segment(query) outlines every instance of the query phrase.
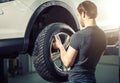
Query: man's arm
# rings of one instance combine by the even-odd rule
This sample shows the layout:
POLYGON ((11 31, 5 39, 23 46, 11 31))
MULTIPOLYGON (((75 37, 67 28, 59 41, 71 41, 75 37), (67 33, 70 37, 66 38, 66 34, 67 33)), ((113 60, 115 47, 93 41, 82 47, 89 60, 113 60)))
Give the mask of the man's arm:
POLYGON ((60 56, 63 63, 65 67, 69 67, 73 65, 75 59, 78 53, 78 51, 70 46, 69 47, 67 50, 67 52, 61 42, 56 38, 58 37, 55 37, 55 43, 54 47, 59 49, 60 51, 60 56))
POLYGON ((67 51, 65 50, 63 46, 62 45, 59 49, 60 51, 61 59, 65 67, 69 67, 72 66, 77 55, 78 51, 73 48, 70 46, 69 47, 67 51))

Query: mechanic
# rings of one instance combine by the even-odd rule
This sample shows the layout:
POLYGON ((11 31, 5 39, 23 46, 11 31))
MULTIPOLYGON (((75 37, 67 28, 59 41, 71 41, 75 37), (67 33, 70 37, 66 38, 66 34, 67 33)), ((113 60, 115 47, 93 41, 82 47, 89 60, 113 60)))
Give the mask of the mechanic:
POLYGON ((93 2, 89 1, 82 1, 84 2, 80 3, 77 9, 78 9, 80 22, 81 26, 85 28, 84 29, 80 31, 78 31, 74 34, 73 34, 71 38, 69 48, 68 46, 67 52, 65 49, 60 40, 55 36, 54 35, 55 41, 55 43, 53 43, 54 48, 60 50, 60 54, 61 58, 62 61, 66 68, 67 67, 71 67, 71 70, 70 70, 68 75, 69 83, 96 83, 95 72, 97 63, 99 62, 100 58, 104 51, 106 47, 106 39, 105 34, 96 24, 95 17, 96 19, 97 13, 97 8, 95 4, 93 2))

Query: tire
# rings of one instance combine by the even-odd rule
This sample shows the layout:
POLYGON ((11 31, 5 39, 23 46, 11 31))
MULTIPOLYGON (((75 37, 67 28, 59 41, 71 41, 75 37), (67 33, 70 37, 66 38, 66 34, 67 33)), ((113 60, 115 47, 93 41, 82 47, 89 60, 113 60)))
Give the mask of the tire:
POLYGON ((55 49, 52 47, 53 39, 53 35, 58 35, 59 37, 59 38, 64 45, 67 50, 68 44, 70 37, 74 32, 68 25, 61 23, 53 23, 49 25, 44 28, 40 33, 36 39, 34 48, 33 52, 32 56, 33 54, 33 60, 34 66, 36 70, 42 78, 48 81, 53 82, 64 82, 68 80, 68 71, 64 66, 61 61, 59 57, 60 56, 59 51, 55 49))

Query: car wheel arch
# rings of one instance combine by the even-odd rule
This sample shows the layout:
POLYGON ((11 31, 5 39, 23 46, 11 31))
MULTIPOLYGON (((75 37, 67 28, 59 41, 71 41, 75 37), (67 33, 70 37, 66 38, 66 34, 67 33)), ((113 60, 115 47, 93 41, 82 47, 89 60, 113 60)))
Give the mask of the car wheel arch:
MULTIPOLYGON (((72 11, 74 11, 70 6, 63 2, 59 1, 51 1, 44 3, 38 7, 34 13, 33 14, 28 24, 25 34, 24 51, 29 53, 30 55, 33 49, 34 44, 33 43, 39 33, 41 31, 42 31, 43 28, 49 24, 57 21, 58 22, 62 22, 69 25, 70 26, 76 31, 80 30, 79 29, 79 23, 77 18, 74 12, 72 11), (40 20, 39 20, 40 18, 43 22, 42 18, 42 14, 44 18, 44 15, 48 8, 49 11, 49 8, 53 9, 53 11, 54 13, 57 8, 61 11, 65 11, 64 12, 65 18, 60 19, 58 15, 58 17, 55 18, 57 19, 53 19, 49 22, 43 25, 40 24, 40 20), (39 32, 37 32, 36 36, 33 36, 33 34, 35 31, 39 31, 39 32), (68 22, 67 20, 71 20, 70 19, 72 20, 68 22), (65 15, 66 13, 69 15, 65 15), (60 20, 57 20, 58 19, 60 20)), ((59 14, 62 15, 63 15, 63 13, 59 14)), ((56 15, 55 13, 54 16, 56 15)), ((46 19, 49 20, 51 19, 46 19)))

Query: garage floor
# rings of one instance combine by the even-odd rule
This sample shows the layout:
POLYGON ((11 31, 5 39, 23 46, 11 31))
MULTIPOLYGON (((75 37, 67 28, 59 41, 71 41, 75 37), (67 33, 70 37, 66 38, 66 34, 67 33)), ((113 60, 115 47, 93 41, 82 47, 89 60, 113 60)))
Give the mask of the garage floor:
MULTIPOLYGON (((119 83, 119 73, 118 60, 118 56, 103 56, 100 61, 100 62, 97 67, 96 74, 97 83, 119 83)), ((30 74, 14 77, 16 78, 9 78, 9 82, 7 83, 51 83, 49 82, 48 82, 43 79, 35 72, 30 74)))
POLYGON ((30 74, 25 75, 21 76, 18 76, 14 78, 9 78, 9 82, 7 83, 50 83, 44 80, 36 73, 32 73, 30 74))
MULTIPOLYGON (((27 75, 21 76, 20 76, 13 78, 9 78, 9 82, 7 83, 52 83, 47 81, 46 81, 40 77, 37 73, 32 73, 27 75)), ((58 83, 60 82, 55 82, 58 83)), ((68 82, 63 82, 66 83, 68 82)))

